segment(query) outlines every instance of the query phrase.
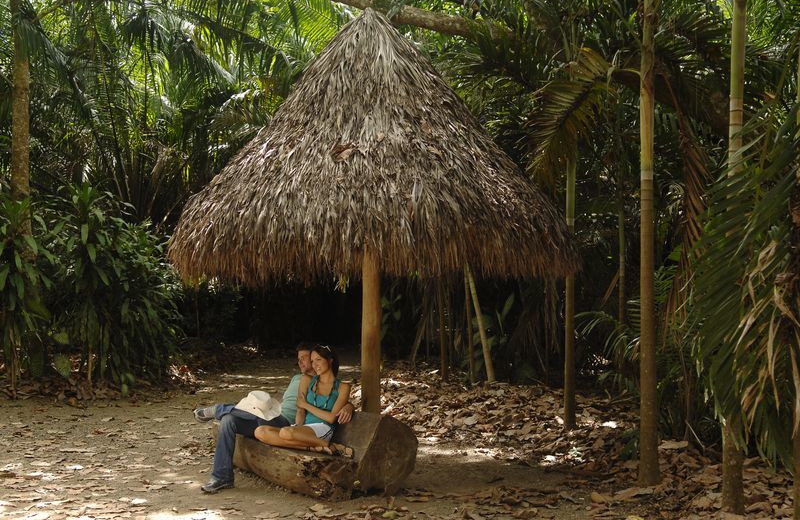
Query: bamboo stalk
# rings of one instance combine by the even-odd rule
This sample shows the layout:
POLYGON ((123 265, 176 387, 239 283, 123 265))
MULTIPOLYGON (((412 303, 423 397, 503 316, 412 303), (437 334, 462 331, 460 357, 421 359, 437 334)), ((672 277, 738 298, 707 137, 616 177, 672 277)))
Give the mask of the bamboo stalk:
POLYGON ((466 268, 465 269, 464 281, 465 293, 464 291, 465 299, 466 329, 468 363, 469 377, 470 384, 475 384, 474 352, 471 307, 470 303, 471 299, 470 285, 469 284, 466 268))
POLYGON ((468 265, 465 269, 474 306, 481 342, 487 378, 488 382, 495 382, 495 374, 486 332, 475 283, 473 276, 468 265))

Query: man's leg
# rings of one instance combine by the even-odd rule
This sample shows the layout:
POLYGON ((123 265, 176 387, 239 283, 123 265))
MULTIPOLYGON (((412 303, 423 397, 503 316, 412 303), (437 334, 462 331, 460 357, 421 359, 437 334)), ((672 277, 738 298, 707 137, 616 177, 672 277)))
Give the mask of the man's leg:
POLYGON ((221 418, 216 445, 212 474, 212 481, 207 486, 215 482, 233 483, 234 478, 232 458, 234 452, 236 435, 240 434, 253 439, 255 430, 260 425, 272 425, 279 427, 288 425, 288 421, 281 416, 269 421, 265 421, 247 412, 233 408, 221 418))
POLYGON ((212 479, 226 482, 234 480, 232 460, 235 447, 236 434, 241 434, 250 437, 259 425, 259 418, 249 413, 234 408, 221 417, 216 445, 212 475, 212 479))
POLYGON ((212 415, 217 420, 222 420, 223 417, 228 414, 235 409, 235 404, 218 404, 213 407, 214 409, 212 415))

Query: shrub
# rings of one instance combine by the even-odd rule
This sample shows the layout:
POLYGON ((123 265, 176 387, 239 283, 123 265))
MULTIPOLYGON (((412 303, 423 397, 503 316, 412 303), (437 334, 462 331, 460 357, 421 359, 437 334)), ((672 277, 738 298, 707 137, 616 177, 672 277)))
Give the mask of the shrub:
POLYGON ((176 344, 180 319, 176 305, 182 289, 172 269, 164 260, 163 245, 145 224, 132 224, 115 215, 123 215, 123 208, 112 197, 85 184, 69 188, 68 198, 56 200, 56 211, 51 216, 53 228, 58 230, 53 239, 52 250, 57 253, 56 289, 53 295, 54 305, 58 310, 54 325, 68 333, 71 347, 81 352, 89 381, 100 379, 113 381, 121 386, 124 394, 136 377, 159 378, 166 373, 168 359, 176 344))
MULTIPOLYGON (((23 361, 36 361, 32 371, 39 375, 44 364, 42 344, 40 334, 44 323, 50 316, 41 299, 41 289, 50 286, 50 281, 41 271, 35 259, 37 255, 47 261, 52 260, 52 256, 40 246, 26 228, 30 209, 30 200, 14 201, 0 191, 0 337, 7 373, 14 392, 23 361)), ((44 227, 42 220, 35 220, 37 228, 44 227)))

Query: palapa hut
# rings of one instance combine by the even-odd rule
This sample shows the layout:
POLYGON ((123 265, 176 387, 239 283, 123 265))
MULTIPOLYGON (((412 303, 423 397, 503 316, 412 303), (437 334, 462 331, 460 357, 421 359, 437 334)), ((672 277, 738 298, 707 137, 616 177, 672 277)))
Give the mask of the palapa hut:
POLYGON ((484 275, 521 277, 545 275, 563 276, 575 270, 577 259, 563 217, 489 137, 463 102, 413 44, 400 35, 383 14, 367 8, 360 17, 346 25, 310 65, 267 127, 263 128, 202 191, 188 201, 169 245, 169 257, 185 279, 207 275, 258 287, 287 278, 309 282, 335 275, 363 276, 362 351, 363 409, 379 412, 380 273, 401 277, 413 272, 429 278, 462 270, 467 263, 484 275))

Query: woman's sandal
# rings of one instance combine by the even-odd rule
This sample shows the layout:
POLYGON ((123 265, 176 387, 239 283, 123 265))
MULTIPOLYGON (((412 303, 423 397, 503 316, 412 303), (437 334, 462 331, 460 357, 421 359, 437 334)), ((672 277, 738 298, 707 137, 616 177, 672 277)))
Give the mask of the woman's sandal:
POLYGON ((308 446, 305 450, 312 451, 315 453, 323 453, 327 455, 333 455, 333 452, 326 446, 308 446))
POLYGON ((354 454, 353 449, 338 443, 330 443, 329 446, 316 446, 308 447, 307 450, 318 453, 322 453, 335 456, 339 456, 347 458, 353 458, 354 454))
POLYGON ((330 455, 334 454, 332 450, 329 447, 325 446, 312 446, 305 448, 309 451, 310 451, 318 453, 322 453, 330 455))
POLYGON ((343 457, 348 458, 353 458, 354 452, 352 448, 341 444, 333 442, 329 444, 328 448, 332 453, 334 455, 343 457))

